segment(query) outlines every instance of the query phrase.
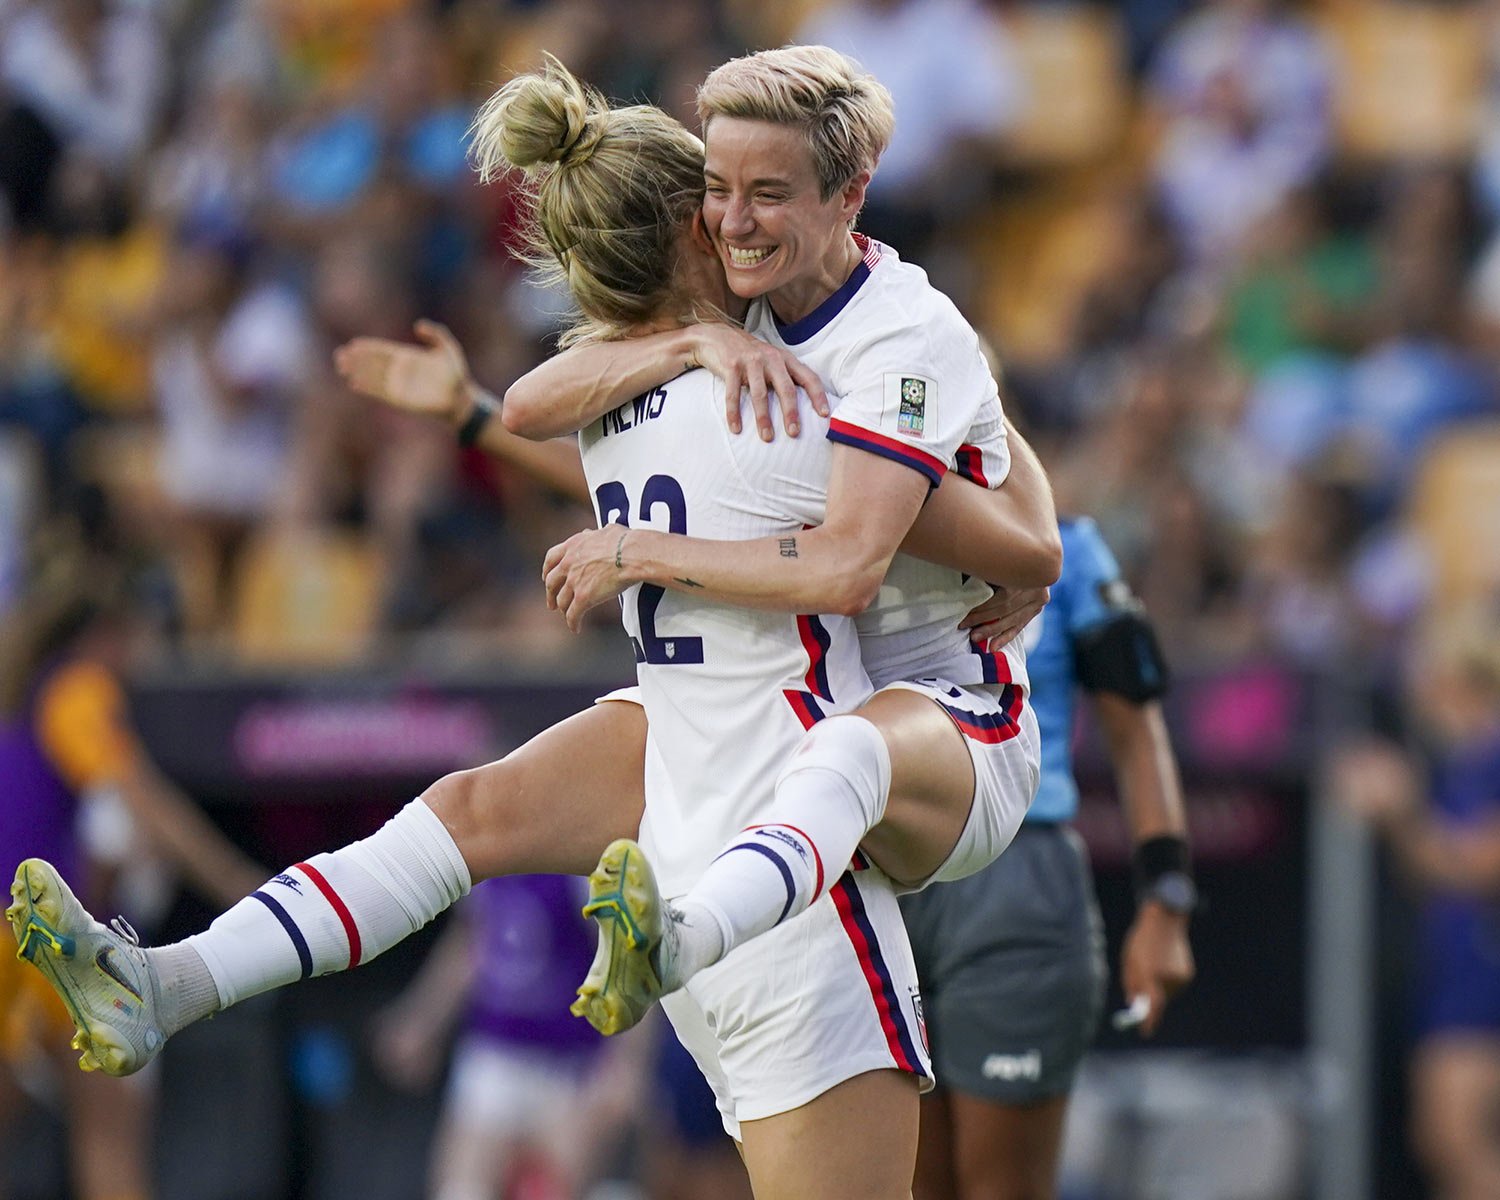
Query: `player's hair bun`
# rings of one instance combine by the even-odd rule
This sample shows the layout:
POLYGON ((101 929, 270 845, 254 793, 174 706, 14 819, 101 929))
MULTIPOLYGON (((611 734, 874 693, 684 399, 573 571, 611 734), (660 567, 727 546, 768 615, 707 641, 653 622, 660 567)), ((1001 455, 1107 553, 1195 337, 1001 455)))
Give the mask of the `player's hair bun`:
POLYGON ((507 166, 524 169, 555 164, 562 167, 576 166, 587 160, 601 136, 608 113, 574 76, 549 54, 543 72, 521 75, 510 81, 484 107, 475 123, 476 146, 481 148, 478 165, 481 175, 486 178, 507 166))

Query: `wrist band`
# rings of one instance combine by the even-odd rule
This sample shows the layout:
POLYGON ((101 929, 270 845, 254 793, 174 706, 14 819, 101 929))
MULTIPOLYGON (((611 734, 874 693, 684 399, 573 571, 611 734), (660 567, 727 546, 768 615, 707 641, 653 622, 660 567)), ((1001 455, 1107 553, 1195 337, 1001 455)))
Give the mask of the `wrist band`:
POLYGON ((491 418, 499 413, 502 405, 500 400, 486 391, 476 389, 473 406, 457 432, 457 440, 461 447, 470 448, 475 445, 483 430, 491 418))
POLYGON ((1178 835, 1164 835, 1145 840, 1136 847, 1132 855, 1132 873, 1135 890, 1138 896, 1150 890, 1157 880, 1168 874, 1192 875, 1191 859, 1186 839, 1178 835))

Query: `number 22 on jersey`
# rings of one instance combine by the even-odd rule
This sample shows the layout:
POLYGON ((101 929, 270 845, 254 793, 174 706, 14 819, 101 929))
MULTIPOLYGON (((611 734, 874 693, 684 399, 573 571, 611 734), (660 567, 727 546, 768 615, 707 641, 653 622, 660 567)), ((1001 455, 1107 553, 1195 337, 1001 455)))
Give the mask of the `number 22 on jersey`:
MULTIPOLYGON (((639 637, 631 636, 636 661, 654 665, 703 664, 703 645, 700 637, 658 637, 655 626, 656 612, 666 592, 660 585, 643 584, 638 587, 636 602, 639 637)), ((642 521, 651 521, 655 508, 662 506, 666 508, 669 532, 683 534, 687 532, 686 500, 681 486, 674 477, 658 473, 647 480, 641 492, 638 513, 642 521)), ((601 484, 594 493, 601 526, 614 523, 629 527, 631 512, 630 499, 624 485, 616 480, 601 484)), ((627 599, 621 596, 622 607, 627 599)))

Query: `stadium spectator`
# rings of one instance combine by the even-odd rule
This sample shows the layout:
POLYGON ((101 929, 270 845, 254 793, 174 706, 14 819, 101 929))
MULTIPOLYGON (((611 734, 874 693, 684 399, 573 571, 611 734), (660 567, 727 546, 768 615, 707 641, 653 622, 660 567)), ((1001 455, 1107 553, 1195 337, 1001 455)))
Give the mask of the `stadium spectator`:
MULTIPOLYGON (((7 797, 0 807, 0 850, 13 868, 27 846, 45 847, 69 878, 101 904, 121 908, 149 934, 179 878, 220 907, 252 890, 264 872, 227 842, 200 810, 161 775, 133 731, 119 679, 134 622, 117 568, 66 525, 43 528, 33 546, 32 572, 25 598, 0 621, 0 755, 7 797)), ((155 1073, 131 1082, 73 1070, 67 1042, 72 1027, 65 1009, 34 971, 22 971, 15 955, 0 955, 0 1073, 13 1085, 15 1072, 40 1066, 59 1081, 68 1117, 70 1176, 79 1200, 145 1200, 155 1193, 150 1159, 155 1073)))
POLYGON ((579 915, 584 892, 579 880, 564 876, 515 876, 483 882, 462 902, 416 978, 377 1019, 372 1043, 377 1064, 397 1085, 415 1091, 432 1085, 440 1075, 449 1039, 456 1034, 439 1125, 430 1153, 430 1200, 491 1200, 517 1187, 540 1200, 562 1200, 583 1195, 598 1173, 643 1083, 636 1076, 644 1062, 644 1041, 635 1037, 608 1046, 589 1026, 572 1018, 566 1010, 595 950, 591 928, 579 915))
POLYGON ((1494 940, 1496 897, 1500 892, 1500 620, 1492 607, 1483 606, 1434 620, 1408 667, 1408 686, 1434 761, 1432 771, 1401 746, 1377 742, 1349 749, 1334 764, 1333 783, 1336 799, 1380 834, 1400 870, 1419 893, 1422 907, 1410 978, 1416 1021, 1410 1068, 1412 1142, 1438 1196, 1478 1198, 1500 1191, 1500 1139, 1490 1118, 1500 1100, 1500 967, 1494 940))
POLYGON ((271 516, 288 470, 294 400, 303 395, 311 367, 309 327, 303 302, 293 290, 251 276, 252 247, 230 231, 188 226, 179 233, 168 270, 160 330, 152 353, 152 382, 160 420, 159 487, 176 512, 170 545, 177 564, 188 628, 210 632, 224 621, 227 587, 237 553, 251 527, 271 516))
POLYGON ((103 164, 116 179, 125 178, 150 145, 167 98, 171 76, 164 39, 151 9, 120 0, 58 0, 54 3, 23 5, 0 31, 0 80, 15 100, 35 114, 61 145, 64 155, 80 154, 103 164))
POLYGON ((831 46, 851 56, 889 87, 900 120, 870 186, 859 228, 899 249, 910 260, 928 263, 931 240, 941 227, 958 221, 988 196, 986 168, 998 162, 1003 136, 1020 117, 1026 104, 1026 88, 1017 57, 998 15, 977 0, 842 0, 816 9, 794 38, 803 44, 831 46))
POLYGON ((1293 189, 1307 181, 1326 160, 1330 149, 1332 76, 1328 53, 1316 31, 1279 0, 1212 0, 1165 36, 1149 74, 1148 92, 1164 123, 1154 169, 1163 202, 1186 247, 1197 258, 1220 262, 1235 255, 1248 231, 1293 189))

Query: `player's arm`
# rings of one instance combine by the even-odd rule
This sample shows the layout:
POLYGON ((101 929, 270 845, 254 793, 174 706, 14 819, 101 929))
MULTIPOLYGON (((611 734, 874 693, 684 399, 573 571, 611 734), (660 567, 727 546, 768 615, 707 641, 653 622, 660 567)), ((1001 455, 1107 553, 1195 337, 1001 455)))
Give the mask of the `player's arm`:
POLYGON ((428 952, 416 976, 391 1003, 376 1014, 371 1026, 373 1060, 384 1076, 399 1087, 414 1093, 428 1089, 437 1079, 446 1062, 445 1041, 461 1015, 478 967, 478 949, 471 922, 461 906, 435 945, 428 952))
POLYGON ((199 894, 227 905, 254 891, 269 874, 228 840, 202 810, 159 772, 128 722, 124 696, 112 675, 99 664, 84 661, 63 666, 38 696, 37 739, 60 776, 80 795, 117 796, 155 851, 174 865, 199 894))
POLYGON ((1404 868, 1427 886, 1492 899, 1500 889, 1500 816, 1466 825, 1461 829, 1449 828, 1426 815, 1414 812, 1390 823, 1387 830, 1391 844, 1404 868))
POLYGON ((718 541, 613 525, 581 533, 549 551, 543 568, 549 606, 561 610, 576 631, 586 610, 637 583, 649 583, 734 605, 791 613, 859 613, 872 602, 893 558, 929 491, 928 478, 909 467, 851 446, 836 445, 833 450, 825 523, 813 529, 745 541, 718 541))
POLYGON ((143 751, 126 762, 115 783, 128 810, 149 838, 154 848, 176 867, 196 892, 227 906, 250 894, 267 878, 269 873, 229 842, 202 810, 158 771, 143 751))
POLYGON ((1011 467, 999 488, 984 488, 949 471, 921 511, 900 549, 929 562, 949 567, 1008 588, 1045 588, 1056 582, 1062 568, 1062 546, 1050 482, 1034 450, 1007 421, 1011 467))
POLYGON ((1422 885, 1471 895, 1492 897, 1500 891, 1500 812, 1456 826, 1434 818, 1430 807, 1425 779, 1410 755, 1395 745, 1381 741, 1371 741, 1342 748, 1334 757, 1330 771, 1332 794, 1343 809, 1369 823, 1385 837, 1403 870, 1422 885))
POLYGON ((1075 631, 1072 640, 1079 681, 1090 695, 1105 740, 1135 850, 1133 860, 1138 910, 1122 946, 1120 971, 1123 994, 1133 1002, 1144 996, 1148 1004, 1141 1027, 1148 1036, 1156 1032, 1169 998, 1192 981, 1196 970, 1187 930, 1197 894, 1192 881, 1180 777, 1160 703, 1169 679, 1155 634, 1140 605, 1119 578, 1117 566, 1095 534, 1078 544, 1081 556, 1094 549, 1106 569, 1081 581, 1095 590, 1086 602, 1105 606, 1103 618, 1075 631))
POLYGON ((500 418, 502 403, 473 379, 461 346, 445 327, 435 322, 418 321, 414 330, 420 344, 403 343, 384 338, 356 337, 335 351, 335 365, 348 387, 400 410, 447 421, 464 445, 472 445, 532 476, 545 486, 588 505, 588 490, 574 438, 534 441, 509 432, 500 418))
POLYGON ((698 366, 709 370, 725 384, 726 418, 733 433, 741 432, 741 395, 748 393, 761 437, 768 441, 774 436, 769 397, 774 394, 787 432, 794 437, 799 431, 797 390, 800 385, 819 414, 828 415, 826 392, 816 374, 785 352, 733 326, 718 322, 708 322, 616 341, 581 344, 554 356, 514 382, 505 394, 502 419, 509 432, 535 441, 576 432, 617 406, 698 366))

